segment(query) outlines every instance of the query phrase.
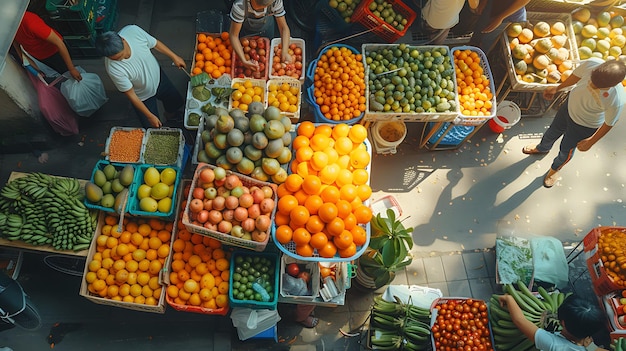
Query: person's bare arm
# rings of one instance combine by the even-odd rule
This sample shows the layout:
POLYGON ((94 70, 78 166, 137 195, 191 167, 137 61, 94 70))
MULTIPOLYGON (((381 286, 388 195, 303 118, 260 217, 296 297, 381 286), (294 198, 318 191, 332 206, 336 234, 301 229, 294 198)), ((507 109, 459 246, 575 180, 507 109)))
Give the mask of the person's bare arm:
POLYGON ((549 100, 553 99, 555 94, 559 91, 563 90, 563 89, 576 84, 580 81, 581 78, 572 74, 564 81, 557 86, 551 86, 545 89, 543 93, 543 97, 548 100, 549 100))
POLYGON ((259 69, 258 63, 248 60, 246 60, 241 42, 239 38, 240 32, 241 32, 242 24, 231 20, 229 32, 229 36, 231 44, 232 49, 239 59, 244 66, 255 71, 259 69))
POLYGON ((491 32, 497 28, 503 21, 505 19, 509 16, 513 14, 522 8, 531 1, 529 0, 515 0, 507 9, 497 16, 493 18, 490 24, 482 30, 483 33, 487 33, 491 32))
POLYGON ((281 16, 279 17, 275 17, 278 27, 281 39, 282 53, 281 62, 288 63, 292 62, 292 58, 288 55, 288 48, 290 44, 290 29, 286 21, 285 16, 281 16))
MULTIPOLYGON (((68 70, 73 78, 79 81, 83 79, 80 73, 75 67, 65 44, 61 38, 56 34, 53 29, 50 34, 46 40, 54 45, 58 48, 60 56, 61 56, 68 69, 68 70)), ((63 71, 58 73, 64 73, 63 71)))
POLYGON ((535 334, 539 328, 533 323, 526 319, 521 309, 515 300, 511 295, 506 294, 499 297, 499 301, 502 306, 507 308, 511 317, 512 321, 523 334, 534 343, 535 334))
POLYGON ((175 53, 167 46, 163 43, 161 41, 157 40, 157 44, 155 45, 154 49, 163 54, 169 57, 176 66, 180 68, 186 68, 186 65, 183 59, 175 53))
POLYGON ((586 151, 590 149, 594 144, 605 136, 613 127, 606 124, 604 122, 601 127, 597 129, 595 133, 591 137, 584 139, 577 143, 578 150, 582 151, 586 151))
POLYGON ((153 127, 158 128, 162 126, 161 120, 150 111, 145 104, 141 101, 132 88, 124 93, 130 101, 132 105, 136 108, 143 114, 146 116, 153 127))

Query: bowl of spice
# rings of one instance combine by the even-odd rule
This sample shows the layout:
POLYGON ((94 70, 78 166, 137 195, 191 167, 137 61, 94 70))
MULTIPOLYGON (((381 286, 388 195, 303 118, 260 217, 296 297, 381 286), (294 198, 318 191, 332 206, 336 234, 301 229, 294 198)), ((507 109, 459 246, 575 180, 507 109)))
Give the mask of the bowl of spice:
POLYGON ((175 165, 181 169, 182 163, 185 140, 181 129, 177 128, 149 128, 146 133, 146 137, 142 147, 143 163, 155 165, 175 165))
POLYGON ((112 127, 105 146, 105 159, 111 162, 126 163, 142 163, 141 154, 146 130, 142 128, 120 127, 112 127))

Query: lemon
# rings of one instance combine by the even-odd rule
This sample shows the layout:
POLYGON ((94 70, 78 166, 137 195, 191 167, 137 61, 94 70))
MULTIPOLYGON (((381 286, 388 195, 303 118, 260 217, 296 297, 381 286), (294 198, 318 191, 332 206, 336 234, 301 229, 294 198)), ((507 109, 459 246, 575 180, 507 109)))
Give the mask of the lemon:
POLYGON ((170 188, 167 184, 160 182, 153 186, 151 190, 150 195, 153 199, 158 200, 162 199, 168 196, 170 188))
POLYGON ((176 179, 177 173, 173 168, 166 168, 161 171, 160 177, 160 181, 168 186, 174 184, 176 179))
POLYGON ((169 188, 168 196, 166 196, 172 198, 173 196, 174 191, 175 189, 174 185, 170 185, 169 188))
POLYGON ((141 184, 137 191, 137 196, 140 200, 146 197, 148 197, 150 196, 152 187, 149 186, 145 184, 141 184))
POLYGON ((153 212, 157 211, 158 208, 158 204, 156 200, 150 197, 146 197, 142 199, 141 198, 139 205, 141 211, 149 212, 153 212))
POLYGON ((168 197, 158 200, 157 209, 160 212, 166 213, 170 212, 171 207, 172 203, 172 199, 168 197))
POLYGON ((149 186, 151 186, 151 187, 160 182, 160 174, 159 172, 156 168, 152 167, 148 167, 144 173, 144 183, 149 186))

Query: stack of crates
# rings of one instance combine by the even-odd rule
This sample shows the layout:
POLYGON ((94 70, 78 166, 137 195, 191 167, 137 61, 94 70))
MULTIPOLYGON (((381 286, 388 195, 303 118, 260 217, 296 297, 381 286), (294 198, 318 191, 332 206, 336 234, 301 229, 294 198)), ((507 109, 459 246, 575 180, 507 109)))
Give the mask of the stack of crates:
POLYGON ((99 56, 95 47, 96 36, 98 32, 103 32, 115 29, 118 14, 117 7, 117 0, 46 0, 46 9, 50 15, 51 20, 53 21, 52 25, 64 38, 66 45, 71 56, 77 58, 90 58, 99 56))

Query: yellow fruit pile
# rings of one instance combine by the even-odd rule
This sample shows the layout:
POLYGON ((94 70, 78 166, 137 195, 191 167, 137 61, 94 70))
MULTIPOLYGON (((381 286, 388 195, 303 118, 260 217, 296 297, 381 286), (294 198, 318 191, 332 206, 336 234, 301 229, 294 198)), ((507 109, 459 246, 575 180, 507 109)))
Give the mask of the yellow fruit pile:
POLYGON ((277 107, 282 112, 293 113, 297 112, 299 103, 300 90, 297 85, 292 86, 286 82, 280 84, 270 83, 268 89, 268 105, 277 107))
POLYGON ((265 97, 264 93, 264 88, 260 86, 254 84, 252 80, 248 79, 243 79, 243 82, 235 81, 232 86, 233 90, 231 97, 231 108, 238 108, 244 111, 248 111, 248 105, 252 102, 259 102, 263 103, 265 97))
POLYGON ((330 258, 338 255, 342 257, 352 257, 367 240, 366 230, 358 224, 367 224, 372 216, 371 209, 363 203, 370 197, 372 191, 368 184, 369 174, 366 168, 370 162, 370 156, 364 142, 367 137, 367 129, 361 125, 338 124, 333 127, 329 125, 317 125, 307 121, 299 124, 296 137, 292 143, 295 154, 290 175, 277 189, 278 201, 275 222, 277 228, 275 233, 277 241, 282 244, 295 243, 295 250, 298 255, 309 257, 316 252, 320 257, 330 258))
POLYGON ((118 301, 157 306, 162 292, 162 287, 159 282, 159 274, 170 251, 170 241, 173 224, 156 219, 125 219, 122 230, 118 232, 118 217, 108 215, 104 218, 105 223, 102 227, 100 233, 96 233, 96 252, 88 263, 88 271, 85 278, 89 292, 100 297, 118 301))
POLYGON ((458 95, 462 115, 469 116, 487 116, 491 115, 493 93, 490 87, 490 82, 481 64, 481 59, 477 52, 467 49, 465 50, 457 50, 453 52, 456 74, 456 82, 458 89, 458 95))

